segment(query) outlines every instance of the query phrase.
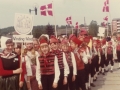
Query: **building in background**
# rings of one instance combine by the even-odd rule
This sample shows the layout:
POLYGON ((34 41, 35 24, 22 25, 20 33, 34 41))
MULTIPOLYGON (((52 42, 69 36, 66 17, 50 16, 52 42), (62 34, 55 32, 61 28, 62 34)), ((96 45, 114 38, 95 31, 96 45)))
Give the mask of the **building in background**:
POLYGON ((114 18, 112 21, 112 27, 113 33, 116 32, 120 32, 120 18, 114 18))

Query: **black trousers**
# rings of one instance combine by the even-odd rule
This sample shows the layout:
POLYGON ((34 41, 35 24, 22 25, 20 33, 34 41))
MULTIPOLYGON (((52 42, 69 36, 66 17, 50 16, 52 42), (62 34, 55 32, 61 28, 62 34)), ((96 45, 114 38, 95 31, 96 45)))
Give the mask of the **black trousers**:
POLYGON ((66 90, 67 86, 68 85, 63 85, 64 75, 64 69, 60 69, 60 78, 58 82, 58 89, 56 90, 66 90))
POLYGON ((91 76, 92 78, 95 74, 95 56, 92 60, 91 65, 90 63, 91 71, 91 76))
POLYGON ((76 82, 75 80, 76 84, 76 90, 80 90, 81 87, 82 90, 86 90, 85 83, 85 70, 83 68, 82 70, 78 70, 77 73, 76 82))
POLYGON ((95 69, 97 73, 99 70, 99 63, 98 65, 99 60, 99 56, 97 54, 95 57, 95 69))
POLYGON ((65 90, 75 90, 75 81, 72 81, 73 73, 73 67, 69 68, 70 72, 68 76, 68 78, 67 89, 65 90))
POLYGON ((90 69, 89 64, 85 64, 85 82, 86 84, 89 80, 89 71, 90 69))
POLYGON ((118 62, 120 62, 120 51, 117 51, 117 54, 118 62))
POLYGON ((106 66, 108 66, 110 61, 111 65, 112 67, 114 65, 113 58, 113 54, 107 54, 106 66))
POLYGON ((42 90, 57 90, 57 88, 53 88, 52 85, 53 87, 54 75, 54 74, 50 75, 43 75, 41 76, 41 80, 43 88, 42 90))
POLYGON ((100 67, 104 68, 105 60, 105 54, 104 54, 100 56, 102 57, 101 58, 100 67))

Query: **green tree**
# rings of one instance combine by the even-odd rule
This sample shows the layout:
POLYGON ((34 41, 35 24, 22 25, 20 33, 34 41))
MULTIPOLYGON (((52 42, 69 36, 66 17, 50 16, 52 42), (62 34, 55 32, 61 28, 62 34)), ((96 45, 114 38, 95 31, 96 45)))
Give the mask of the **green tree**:
POLYGON ((52 25, 48 24, 46 27, 46 31, 49 36, 54 35, 54 29, 52 25))
POLYGON ((97 22, 92 20, 89 26, 89 34, 93 36, 94 37, 96 37, 98 33, 98 27, 97 22))

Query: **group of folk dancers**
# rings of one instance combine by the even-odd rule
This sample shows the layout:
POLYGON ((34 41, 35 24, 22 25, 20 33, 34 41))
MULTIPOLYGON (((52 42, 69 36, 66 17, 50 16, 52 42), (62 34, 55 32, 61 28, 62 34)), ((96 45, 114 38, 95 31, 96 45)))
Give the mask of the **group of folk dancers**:
POLYGON ((82 29, 78 37, 73 34, 70 35, 69 38, 57 38, 53 35, 49 38, 43 35, 38 39, 33 38, 33 42, 29 43, 24 43, 25 48, 20 44, 15 45, 11 38, 6 41, 6 48, 0 54, 0 90, 81 90, 91 90, 91 87, 95 87, 94 81, 98 80, 97 79, 98 74, 106 75, 105 74, 105 72, 108 72, 108 68, 109 62, 111 66, 110 69, 111 73, 113 72, 114 60, 117 58, 119 62, 118 68, 120 69, 120 37, 117 38, 117 42, 111 39, 109 41, 104 38, 100 39, 94 39, 92 36, 88 35, 87 31, 82 29))

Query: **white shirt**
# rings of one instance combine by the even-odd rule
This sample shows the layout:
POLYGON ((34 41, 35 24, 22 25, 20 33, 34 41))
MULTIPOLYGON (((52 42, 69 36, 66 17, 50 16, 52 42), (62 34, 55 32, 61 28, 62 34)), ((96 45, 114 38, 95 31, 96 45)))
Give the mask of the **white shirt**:
POLYGON ((72 60, 73 68, 73 75, 77 75, 77 69, 76 66, 77 68, 76 63, 75 57, 72 51, 71 53, 72 60))

